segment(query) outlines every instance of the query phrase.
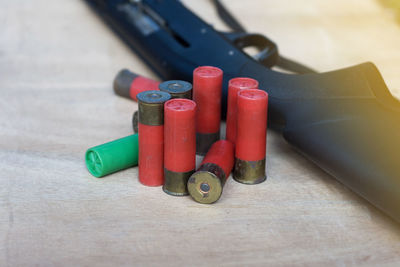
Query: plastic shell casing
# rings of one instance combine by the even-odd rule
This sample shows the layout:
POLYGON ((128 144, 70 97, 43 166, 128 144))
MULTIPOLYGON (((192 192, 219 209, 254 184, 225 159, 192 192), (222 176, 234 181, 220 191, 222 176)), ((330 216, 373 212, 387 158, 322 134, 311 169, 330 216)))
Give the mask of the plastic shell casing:
POLYGON ((126 69, 122 69, 117 75, 114 80, 114 84, 113 85, 115 93, 123 97, 130 98, 137 101, 137 94, 144 91, 157 90, 159 86, 160 82, 151 79, 132 72, 126 69))
POLYGON ((139 181, 143 184, 149 186, 159 186, 164 184, 164 171, 163 167, 164 151, 164 103, 170 99, 170 95, 167 93, 159 91, 146 91, 138 94, 137 96, 139 104, 139 148, 139 181))
POLYGON ((196 103, 191 100, 178 98, 167 101, 164 106, 164 158, 165 180, 163 190, 167 193, 173 195, 187 195, 187 181, 195 169, 196 153, 196 140, 195 125, 196 103))
POLYGON ((197 135, 196 140, 196 150, 197 154, 204 155, 206 154, 208 150, 215 141, 219 140, 219 136, 221 115, 221 101, 222 89, 223 71, 219 68, 208 66, 202 66, 195 69, 193 73, 193 100, 197 103, 196 122, 196 131, 197 135))
POLYGON ((94 176, 99 178, 112 173, 131 167, 138 165, 138 135, 136 134, 122 138, 100 145, 90 148, 86 151, 85 155, 85 159, 86 165, 90 173, 94 176))
POLYGON ((205 163, 210 163, 218 165, 224 172, 226 178, 228 178, 232 170, 234 162, 234 148, 232 142, 225 140, 220 140, 213 144, 212 146, 204 158, 201 164, 202 165, 207 164, 205 163))
POLYGON ((239 92, 237 102, 238 106, 237 119, 237 134, 235 152, 235 166, 233 174, 233 177, 236 181, 247 184, 254 184, 262 182, 266 179, 265 172, 266 143, 267 125, 268 94, 264 91, 256 89, 244 89, 239 92))
POLYGON ((226 122, 226 139, 230 141, 235 144, 236 140, 237 130, 237 96, 239 91, 245 89, 257 89, 259 84, 257 80, 243 77, 233 78, 233 79, 229 80, 228 87, 227 113, 226 122))
POLYGON ((187 172, 195 169, 195 136, 195 124, 196 104, 194 101, 186 99, 173 99, 166 102, 164 108, 164 137, 165 147, 164 151, 165 157, 165 168, 171 171, 178 172, 187 172))

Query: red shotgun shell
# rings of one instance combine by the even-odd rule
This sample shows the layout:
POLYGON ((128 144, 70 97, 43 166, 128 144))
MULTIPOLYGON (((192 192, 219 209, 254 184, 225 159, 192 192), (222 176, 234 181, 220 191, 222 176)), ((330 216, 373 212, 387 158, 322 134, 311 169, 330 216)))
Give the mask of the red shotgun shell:
POLYGON ((239 91, 245 89, 257 89, 259 84, 257 80, 250 78, 239 77, 229 80, 228 89, 227 111, 226 124, 226 139, 230 141, 235 144, 236 140, 237 130, 237 96, 239 91))
POLYGON ((115 93, 123 97, 130 98, 137 101, 137 94, 144 91, 154 90, 158 90, 160 82, 147 78, 132 72, 126 69, 124 69, 119 72, 114 80, 114 89, 115 93))
POLYGON ((267 123, 268 94, 264 91, 256 89, 245 89, 240 91, 239 90, 237 102, 238 107, 237 120, 237 132, 235 156, 235 165, 233 174, 233 178, 237 181, 246 184, 255 184, 263 182, 266 178, 265 171, 266 143, 267 123))
POLYGON ((193 199, 199 203, 210 204, 216 202, 221 196, 224 184, 229 176, 234 164, 234 145, 229 141, 225 140, 221 140, 214 143, 204 158, 200 167, 197 172, 190 177, 188 183, 188 190, 193 199))
POLYGON ((139 103, 139 181, 143 184, 149 186, 159 186, 164 184, 164 169, 163 171, 164 156, 164 103, 170 99, 170 95, 167 93, 159 91, 145 91, 137 95, 139 103))
MULTIPOLYGON (((181 98, 192 99, 192 84, 188 82, 179 80, 168 80, 170 81, 166 81, 159 84, 159 90, 165 92, 169 93, 171 95, 171 99, 177 98, 181 98)), ((138 111, 134 111, 132 119, 132 122, 134 133, 138 133, 138 111)))
POLYGON ((212 144, 220 138, 221 103, 222 87, 223 71, 216 67, 206 66, 202 66, 195 69, 193 73, 193 100, 197 103, 196 122, 196 153, 200 155, 205 155, 212 144))
POLYGON ((164 106, 164 168, 165 180, 163 188, 164 192, 171 195, 178 196, 188 195, 187 186, 187 182, 189 178, 195 170, 196 156, 196 135, 195 126, 196 104, 194 101, 186 99, 177 98, 167 101, 164 106))

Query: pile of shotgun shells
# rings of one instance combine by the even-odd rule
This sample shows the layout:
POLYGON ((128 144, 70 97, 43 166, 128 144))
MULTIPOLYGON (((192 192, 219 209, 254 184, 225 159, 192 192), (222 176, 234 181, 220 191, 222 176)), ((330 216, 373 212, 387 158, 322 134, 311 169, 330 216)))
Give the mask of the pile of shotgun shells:
POLYGON ((139 108, 133 115, 132 121, 134 134, 88 149, 85 155, 86 165, 90 173, 96 177, 101 177, 131 167, 139 165, 139 181, 145 186, 162 186, 164 192, 170 195, 179 196, 191 195, 194 200, 200 203, 209 204, 216 202, 221 196, 224 185, 232 170, 233 179, 244 184, 257 184, 266 180, 265 170, 268 94, 259 88, 258 81, 247 77, 230 78, 228 85, 226 120, 226 138, 220 141, 221 109, 223 71, 217 67, 201 66, 193 70, 193 85, 187 81, 171 80, 160 83, 125 69, 119 72, 114 81, 114 91, 119 95, 137 101, 139 108), (196 169, 196 155, 204 156, 199 168, 196 169))

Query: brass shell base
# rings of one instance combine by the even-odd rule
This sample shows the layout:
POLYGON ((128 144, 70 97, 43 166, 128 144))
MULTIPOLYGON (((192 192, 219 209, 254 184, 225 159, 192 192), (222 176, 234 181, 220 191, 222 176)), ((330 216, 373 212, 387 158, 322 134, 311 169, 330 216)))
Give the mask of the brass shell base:
POLYGON ((165 92, 152 90, 153 91, 146 91, 142 92, 137 95, 139 110, 139 123, 147 125, 155 126, 164 125, 164 103, 171 98, 170 94, 165 92))
POLYGON ((190 194, 188 193, 180 193, 169 191, 165 188, 165 186, 162 187, 162 188, 165 193, 172 196, 186 196, 190 194))
POLYGON ((210 163, 205 163, 207 164, 202 165, 199 170, 192 175, 189 179, 187 187, 190 194, 193 199, 198 202, 204 204, 210 204, 218 201, 222 194, 223 188, 226 178, 224 173, 222 169, 218 165, 210 163))
POLYGON ((246 161, 236 158, 235 161, 235 165, 234 170, 232 175, 234 180, 240 183, 247 184, 258 184, 263 182, 266 180, 265 167, 265 159, 257 161, 246 161))
POLYGON ((163 187, 163 191, 168 194, 174 196, 185 196, 189 194, 188 190, 187 189, 187 183, 189 178, 194 172, 194 170, 187 172, 177 172, 169 171, 168 169, 164 169, 164 173, 165 179, 163 187))
POLYGON ((165 81, 160 84, 159 86, 159 90, 165 92, 169 93, 171 95, 171 99, 180 98, 188 99, 192 99, 192 84, 188 82, 179 80, 168 80, 170 81, 165 81))

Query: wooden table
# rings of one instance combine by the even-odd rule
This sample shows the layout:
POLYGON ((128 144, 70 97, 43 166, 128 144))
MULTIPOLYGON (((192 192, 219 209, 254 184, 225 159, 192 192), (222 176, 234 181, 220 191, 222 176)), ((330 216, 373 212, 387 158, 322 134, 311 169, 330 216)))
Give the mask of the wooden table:
MULTIPOLYGON (((0 3, 0 166, 0 266, 111 266, 120 265, 191 266, 248 265, 319 266, 400 265, 400 226, 395 223, 291 149, 278 135, 270 132, 268 138, 268 182, 255 186, 247 186, 228 180, 221 200, 214 205, 197 204, 188 197, 178 198, 166 195, 161 189, 141 186, 137 178, 138 169, 134 168, 100 179, 93 178, 85 168, 84 152, 89 147, 131 134, 131 115, 138 105, 113 94, 111 83, 118 70, 125 67, 147 76, 154 77, 148 68, 79 0, 60 1, 22 0, 0 3)), ((400 52, 400 29, 392 12, 375 0, 301 1, 288 0, 248 1, 225 1, 248 29, 266 34, 278 43, 282 54, 324 71, 347 66, 370 60, 376 63, 394 94, 400 95, 400 52)), ((224 28, 208 1, 187 1, 187 5, 220 29, 224 28)))

